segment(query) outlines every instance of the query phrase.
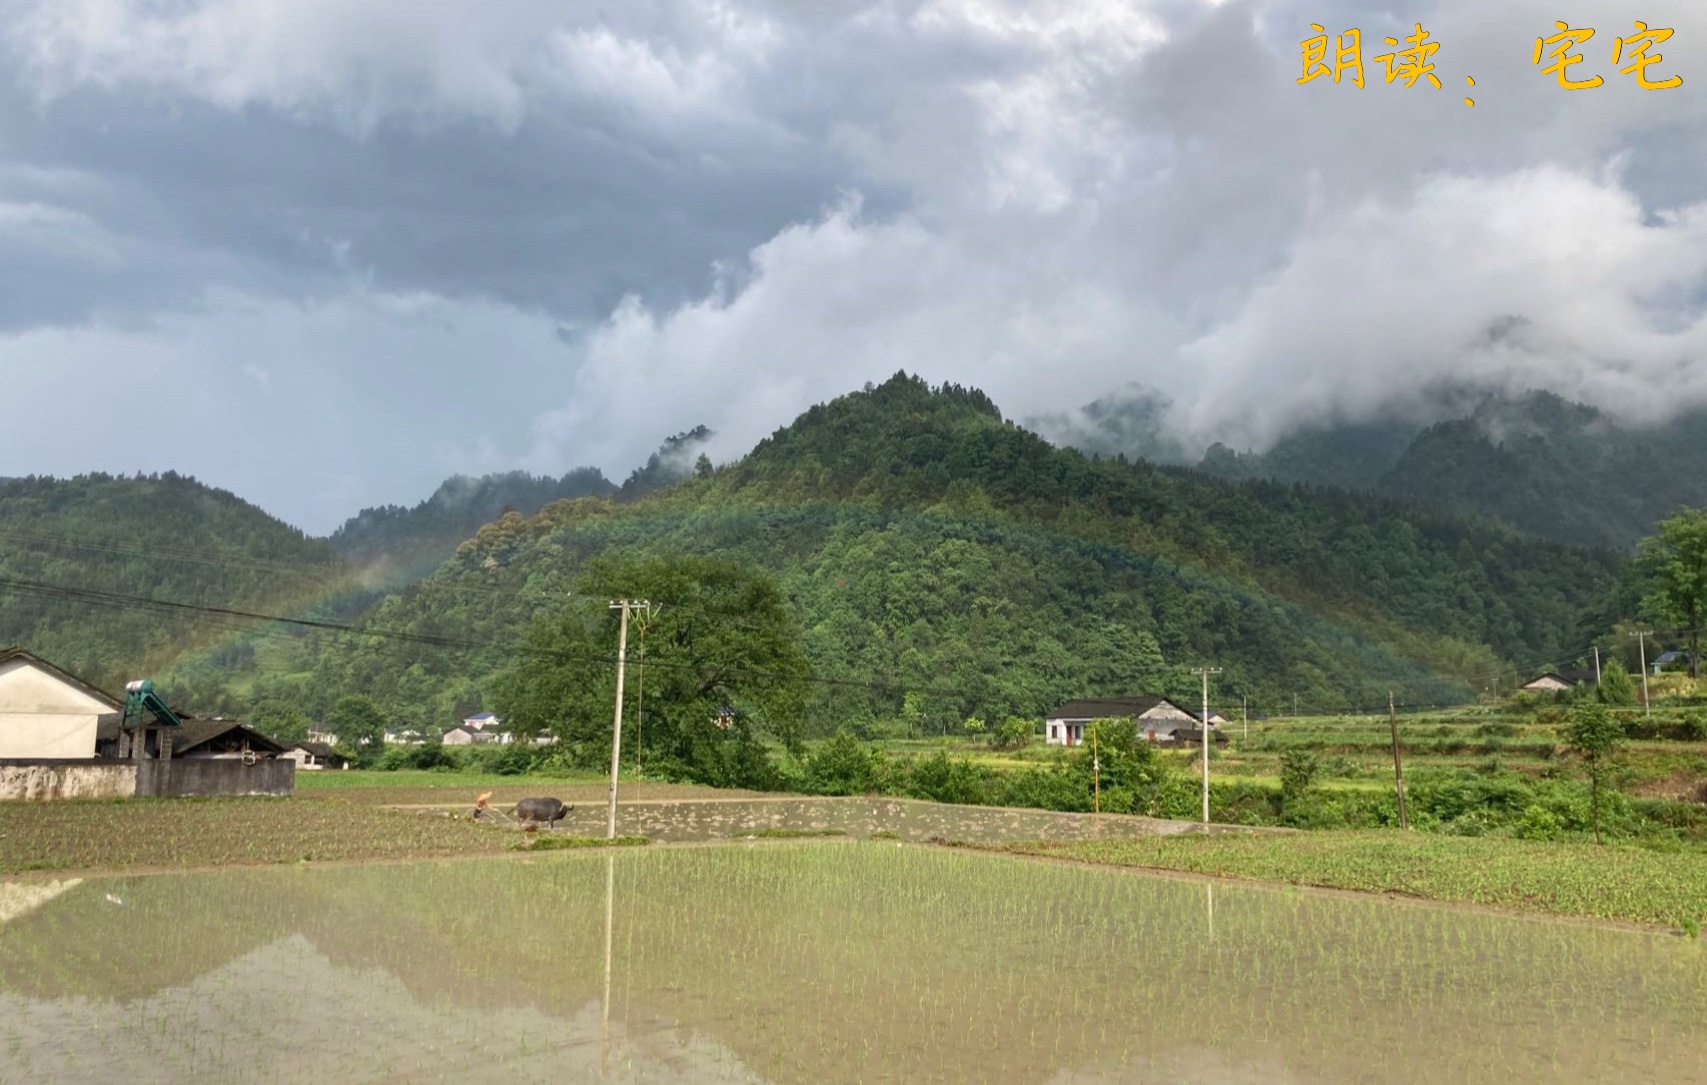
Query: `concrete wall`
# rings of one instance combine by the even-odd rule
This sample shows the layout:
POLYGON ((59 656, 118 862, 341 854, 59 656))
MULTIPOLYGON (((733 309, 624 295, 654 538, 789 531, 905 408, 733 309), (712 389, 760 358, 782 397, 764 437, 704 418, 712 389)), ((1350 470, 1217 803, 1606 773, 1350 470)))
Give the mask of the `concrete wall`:
POLYGON ((237 758, 149 760, 138 763, 135 791, 136 797, 169 797, 255 795, 291 795, 294 790, 295 762, 286 758, 258 760, 249 765, 237 758))
POLYGON ((93 758, 98 714, 116 711, 119 706, 102 701, 25 659, 13 659, 0 664, 0 759, 93 758))
POLYGON ((0 800, 44 800, 124 798, 135 794, 137 778, 136 762, 78 759, 74 760, 0 760, 0 800))

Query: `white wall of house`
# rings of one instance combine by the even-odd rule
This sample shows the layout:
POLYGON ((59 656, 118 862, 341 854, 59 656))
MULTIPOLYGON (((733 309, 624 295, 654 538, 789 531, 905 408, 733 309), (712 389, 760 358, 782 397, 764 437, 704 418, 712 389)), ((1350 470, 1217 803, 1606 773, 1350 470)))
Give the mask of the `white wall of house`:
POLYGON ((455 728, 444 733, 442 737, 442 745, 453 746, 472 745, 474 741, 474 735, 470 732, 461 728, 455 728))
POLYGON ((118 709, 25 659, 15 658, 0 664, 0 758, 94 758, 98 715, 118 709))

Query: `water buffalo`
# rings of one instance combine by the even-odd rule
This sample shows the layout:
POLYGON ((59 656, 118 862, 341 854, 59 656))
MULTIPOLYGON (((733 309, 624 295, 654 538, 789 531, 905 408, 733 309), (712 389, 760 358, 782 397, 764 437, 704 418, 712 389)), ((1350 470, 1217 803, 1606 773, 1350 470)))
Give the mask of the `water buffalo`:
POLYGON ((544 824, 549 828, 573 809, 555 798, 528 798, 517 802, 514 813, 518 820, 534 826, 544 824))

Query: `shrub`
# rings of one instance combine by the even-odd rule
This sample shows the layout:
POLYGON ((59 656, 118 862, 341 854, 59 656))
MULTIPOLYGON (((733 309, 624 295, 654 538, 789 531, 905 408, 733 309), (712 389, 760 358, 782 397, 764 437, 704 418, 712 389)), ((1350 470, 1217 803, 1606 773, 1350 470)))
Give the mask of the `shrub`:
POLYGON ((842 729, 832 738, 810 753, 805 760, 803 782, 809 793, 829 795, 845 795, 864 794, 877 790, 882 782, 883 768, 880 752, 862 743, 846 729, 842 729))
POLYGON ((1559 818, 1551 810, 1539 805, 1531 805, 1525 809, 1523 817, 1516 827, 1515 835, 1522 839, 1550 841, 1559 838, 1562 828, 1559 818))
POLYGON ((1280 757, 1280 773, 1283 802, 1290 803, 1302 798, 1314 782, 1320 770, 1320 762, 1317 756, 1307 751, 1296 750, 1282 753, 1280 757))
POLYGON ((939 752, 931 756, 913 761, 908 774, 906 791, 912 797, 948 803, 983 805, 988 803, 993 783, 993 771, 976 765, 968 759, 950 759, 946 753, 939 752))
POLYGON ((1014 716, 1009 716, 991 733, 991 745, 997 748, 1006 749, 1021 747, 1029 743, 1034 736, 1035 724, 1031 719, 1014 716))

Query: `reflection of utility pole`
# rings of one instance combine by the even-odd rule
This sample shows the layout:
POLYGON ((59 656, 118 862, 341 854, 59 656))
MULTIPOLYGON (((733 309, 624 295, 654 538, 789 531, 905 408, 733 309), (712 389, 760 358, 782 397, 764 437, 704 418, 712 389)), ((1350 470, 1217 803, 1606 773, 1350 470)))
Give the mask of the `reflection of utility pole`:
POLYGON ((605 893, 604 940, 604 981, 602 1007, 602 1043, 601 1076, 608 1076, 609 1053, 610 1046, 609 1027, 613 960, 612 947, 614 888, 614 852, 607 851, 607 873, 605 893))
POLYGON ((1202 822, 1207 825, 1210 820, 1209 755, 1210 746, 1209 733, 1208 686, 1209 674, 1220 673, 1220 668, 1205 667, 1198 669, 1202 679, 1202 716, 1201 720, 1202 742, 1202 822))
POLYGON ((620 609, 619 644, 611 757, 607 835, 609 839, 616 839, 618 782, 623 701, 623 689, 626 666, 626 650, 629 610, 650 610, 649 602, 624 599, 610 602, 610 609, 620 609))
POLYGON ((1638 635, 1642 681, 1643 701, 1645 717, 1651 717, 1651 708, 1649 694, 1647 665, 1645 659, 1645 636, 1652 635, 1654 631, 1648 630, 1634 631, 1629 635, 1638 635))

